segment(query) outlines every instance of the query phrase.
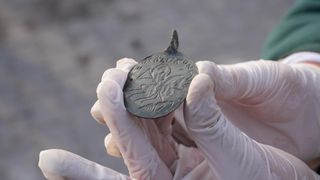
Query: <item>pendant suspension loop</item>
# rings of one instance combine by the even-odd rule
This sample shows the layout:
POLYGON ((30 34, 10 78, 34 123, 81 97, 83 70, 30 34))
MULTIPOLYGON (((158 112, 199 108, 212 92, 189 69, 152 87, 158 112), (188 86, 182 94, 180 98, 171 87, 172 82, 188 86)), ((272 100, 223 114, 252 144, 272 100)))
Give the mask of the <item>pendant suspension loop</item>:
POLYGON ((173 32, 171 41, 169 46, 166 50, 167 53, 171 54, 176 53, 178 52, 179 42, 178 38, 178 34, 176 30, 173 31, 173 32))

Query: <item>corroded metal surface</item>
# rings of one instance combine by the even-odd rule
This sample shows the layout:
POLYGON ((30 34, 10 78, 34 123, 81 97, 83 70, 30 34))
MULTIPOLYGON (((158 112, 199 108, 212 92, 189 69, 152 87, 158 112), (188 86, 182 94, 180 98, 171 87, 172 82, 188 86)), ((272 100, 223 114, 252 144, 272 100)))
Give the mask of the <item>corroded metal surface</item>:
POLYGON ((166 115, 178 108, 185 98, 191 81, 198 71, 195 64, 191 61, 184 57, 182 53, 178 52, 178 47, 179 45, 177 32, 174 30, 170 45, 164 52, 155 54, 147 57, 134 66, 128 75, 126 83, 124 87, 124 99, 125 105, 128 111, 136 116, 146 118, 158 118, 166 115))

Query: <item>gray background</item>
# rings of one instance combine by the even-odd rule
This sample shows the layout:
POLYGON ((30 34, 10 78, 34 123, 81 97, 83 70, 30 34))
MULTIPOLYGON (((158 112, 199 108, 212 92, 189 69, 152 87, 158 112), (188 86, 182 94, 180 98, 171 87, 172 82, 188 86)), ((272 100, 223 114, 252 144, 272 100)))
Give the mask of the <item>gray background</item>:
POLYGON ((293 0, 244 0, 240 1, 232 0, 164 0, 158 1, 140 0, 8 0, 0 0, 0 143, 0 179, 44 179, 37 166, 38 154, 41 150, 52 148, 60 148, 68 150, 124 173, 126 170, 121 160, 110 156, 106 155, 103 140, 107 132, 107 128, 95 122, 91 117, 89 111, 96 98, 95 90, 102 74, 106 69, 114 66, 117 59, 124 57, 130 57, 140 59, 152 53, 160 51, 167 47, 172 29, 177 29, 180 37, 180 50, 193 60, 212 60, 218 63, 232 63, 252 59, 258 59, 262 45, 268 33, 278 22, 292 4, 293 0))

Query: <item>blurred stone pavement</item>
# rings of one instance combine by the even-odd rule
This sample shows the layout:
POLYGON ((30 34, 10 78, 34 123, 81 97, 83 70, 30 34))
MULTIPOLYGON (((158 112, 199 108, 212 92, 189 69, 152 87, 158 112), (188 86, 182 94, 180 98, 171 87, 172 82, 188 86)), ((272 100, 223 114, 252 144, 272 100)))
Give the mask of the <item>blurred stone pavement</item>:
POLYGON ((68 150, 124 173, 128 173, 122 161, 123 160, 106 155, 103 140, 108 131, 106 127, 101 125, 94 121, 90 114, 90 109, 96 99, 95 89, 103 72, 108 68, 114 67, 117 59, 124 57, 130 57, 138 60, 155 52, 161 51, 168 46, 172 29, 177 29, 180 37, 180 51, 193 60, 212 60, 218 63, 230 63, 259 58, 262 45, 268 33, 278 22, 292 4, 294 0, 245 0, 241 1, 227 0, 165 0, 159 1, 137 0, 24 0, 0 0, 0 156, 0 179, 7 180, 23 179, 28 180, 44 179, 37 165, 39 151, 50 148, 59 148, 68 150))

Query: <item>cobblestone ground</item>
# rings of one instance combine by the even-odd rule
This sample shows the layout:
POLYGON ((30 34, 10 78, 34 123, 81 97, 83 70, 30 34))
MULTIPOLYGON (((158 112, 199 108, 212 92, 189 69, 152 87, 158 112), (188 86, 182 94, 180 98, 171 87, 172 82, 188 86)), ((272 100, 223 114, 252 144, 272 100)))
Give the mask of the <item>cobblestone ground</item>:
POLYGON ((107 128, 95 122, 91 117, 89 111, 96 98, 95 89, 104 70, 114 66, 117 59, 124 57, 131 57, 140 59, 152 53, 164 49, 168 45, 171 31, 174 28, 178 30, 180 37, 180 50, 192 59, 197 60, 213 60, 218 63, 230 63, 259 58, 260 50, 267 34, 278 21, 292 3, 292 0, 273 0, 269 1, 261 0, 246 0, 242 1, 226 0, 175 0, 152 1, 142 0, 93 0, 89 1, 81 0, 0 0, 0 143, 0 179, 44 179, 37 165, 38 155, 41 150, 52 148, 63 148, 122 172, 127 173, 122 160, 106 155, 103 143, 104 136, 108 132, 107 128))

